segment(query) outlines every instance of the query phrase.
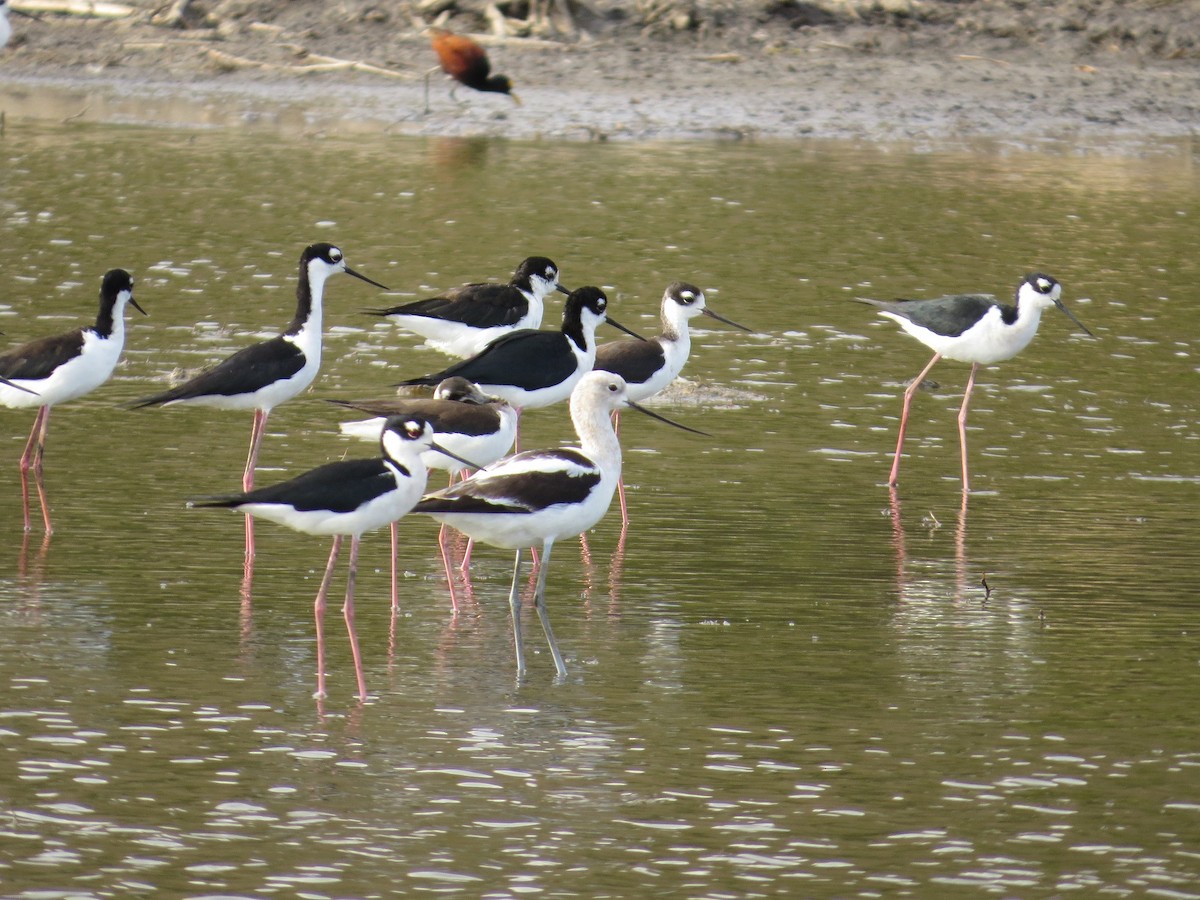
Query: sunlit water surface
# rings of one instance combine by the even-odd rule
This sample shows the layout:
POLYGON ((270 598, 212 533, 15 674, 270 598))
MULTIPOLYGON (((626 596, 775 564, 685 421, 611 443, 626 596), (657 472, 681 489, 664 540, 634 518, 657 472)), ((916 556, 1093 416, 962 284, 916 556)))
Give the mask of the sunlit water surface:
MULTIPOLYGON (((1128 150, 988 146, 969 152, 833 145, 576 146, 372 137, 349 140, 11 123, 0 145, 0 326, 13 343, 86 321, 102 271, 130 268, 149 319, 131 312, 126 359, 108 386, 55 412, 46 463, 57 534, 22 542, 16 465, 33 412, 7 411, 0 498, 0 881, 4 896, 394 896, 421 892, 475 896, 1200 896, 1200 553, 1196 222, 1200 209, 1195 149, 1181 142, 1128 150), (554 257, 567 285, 603 284, 621 321, 651 334, 663 286, 677 278, 704 286, 713 309, 756 329, 751 336, 714 324, 697 332, 686 387, 657 408, 712 435, 699 438, 627 413, 622 424, 633 521, 622 546, 615 511, 588 539, 559 545, 550 574, 550 609, 572 674, 557 684, 532 611, 527 609, 530 675, 516 683, 505 600, 512 561, 506 552, 478 549, 462 614, 452 618, 431 522, 402 523, 403 614, 388 617, 386 535, 365 539, 358 608, 371 701, 360 707, 340 620, 331 612, 330 698, 315 702, 312 603, 327 544, 263 523, 252 596, 242 597, 239 517, 185 508, 186 498, 236 490, 250 430, 249 414, 179 408, 130 411, 119 406, 284 325, 291 316, 297 255, 312 240, 338 242, 352 266, 396 290, 389 296, 344 276, 328 285, 326 366, 312 393, 278 408, 271 421, 260 484, 369 447, 337 436, 338 412, 321 398, 386 396, 395 380, 439 369, 446 359, 359 310, 466 281, 505 277, 526 254, 554 257), (885 489, 902 388, 928 358, 927 350, 851 298, 1010 290, 1033 268, 1055 274, 1094 341, 1053 310, 1022 357, 982 371, 970 422, 974 494, 961 506, 955 417, 967 367, 945 362, 932 372, 939 389, 918 394, 899 495, 885 489)), ((526 447, 570 438, 565 409, 529 413, 526 447)))

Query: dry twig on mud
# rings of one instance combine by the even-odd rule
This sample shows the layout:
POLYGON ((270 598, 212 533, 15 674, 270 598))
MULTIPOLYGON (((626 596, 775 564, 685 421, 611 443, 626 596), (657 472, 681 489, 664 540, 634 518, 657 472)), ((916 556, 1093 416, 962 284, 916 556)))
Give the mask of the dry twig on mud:
POLYGON ((298 65, 284 65, 245 58, 211 48, 207 52, 208 57, 222 70, 227 71, 255 68, 294 74, 310 74, 335 71, 356 71, 405 79, 411 79, 417 77, 412 73, 404 72, 379 66, 359 60, 348 60, 315 54, 303 54, 305 58, 314 62, 298 65))

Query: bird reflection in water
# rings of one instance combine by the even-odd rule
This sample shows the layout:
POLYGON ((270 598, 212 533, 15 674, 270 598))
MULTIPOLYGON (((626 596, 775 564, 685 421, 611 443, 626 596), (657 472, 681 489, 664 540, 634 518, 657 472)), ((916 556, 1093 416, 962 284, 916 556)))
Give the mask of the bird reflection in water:
MULTIPOLYGON (((942 594, 930 577, 914 579, 909 575, 908 544, 897 487, 889 486, 889 513, 892 529, 892 543, 895 556, 897 593, 902 600, 931 599, 942 594)), ((955 587, 953 601, 960 602, 967 599, 968 583, 966 549, 966 542, 969 492, 962 491, 954 529, 954 545, 955 587)), ((923 524, 932 532, 944 526, 931 512, 923 524)))

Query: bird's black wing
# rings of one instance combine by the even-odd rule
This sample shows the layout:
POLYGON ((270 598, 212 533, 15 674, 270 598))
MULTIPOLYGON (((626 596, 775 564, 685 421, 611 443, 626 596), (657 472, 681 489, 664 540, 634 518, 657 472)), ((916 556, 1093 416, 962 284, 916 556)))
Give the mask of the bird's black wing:
POLYGON ((348 513, 396 488, 395 478, 381 458, 335 461, 313 469, 285 482, 236 495, 192 501, 191 505, 198 507, 224 507, 235 508, 254 503, 274 504, 288 506, 302 512, 307 511, 327 510, 338 513, 348 513))
POLYGON ((386 309, 367 311, 375 314, 384 316, 403 315, 457 321, 473 327, 492 327, 516 324, 528 309, 526 298, 516 289, 509 285, 490 283, 478 283, 461 286, 436 297, 425 299, 386 309))
POLYGON ((573 354, 562 352, 563 343, 566 339, 560 331, 543 331, 531 329, 522 329, 502 336, 491 342, 476 356, 455 364, 438 373, 401 382, 402 385, 435 385, 452 376, 461 376, 479 385, 502 384, 514 384, 528 388, 543 387, 559 383, 575 372, 576 362, 573 354))
POLYGON ((647 381, 662 367, 665 358, 662 345, 656 340, 620 340, 598 345, 594 369, 606 371, 620 375, 628 384, 641 384, 647 381))
POLYGON ((574 448, 526 451, 507 458, 477 473, 470 478, 423 498, 414 508, 414 512, 437 513, 532 513, 558 504, 582 502, 600 482, 601 474, 594 462, 574 448))
POLYGON ((80 328, 63 334, 45 337, 25 343, 0 356, 0 376, 9 379, 23 379, 36 380, 48 377, 60 366, 79 355, 84 343, 84 329, 80 328))
POLYGON ((987 294, 965 294, 936 298, 883 301, 860 298, 864 302, 905 318, 937 334, 947 337, 957 337, 970 328, 993 307, 999 307, 1003 313, 1005 308, 995 296, 987 294))
POLYGON ((231 396, 254 392, 273 382, 291 377, 303 368, 305 361, 304 353, 293 343, 280 336, 269 340, 249 346, 235 353, 218 364, 170 390, 133 402, 132 409, 206 396, 231 396))

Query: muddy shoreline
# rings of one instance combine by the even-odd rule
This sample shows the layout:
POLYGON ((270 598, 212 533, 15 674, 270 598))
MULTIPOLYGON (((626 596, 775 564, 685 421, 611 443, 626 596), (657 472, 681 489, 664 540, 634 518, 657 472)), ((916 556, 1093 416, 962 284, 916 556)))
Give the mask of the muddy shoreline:
POLYGON ((905 30, 875 25, 803 29, 754 26, 666 36, 617 27, 579 42, 510 39, 491 46, 492 62, 516 81, 523 103, 460 89, 456 104, 440 76, 433 77, 430 112, 425 114, 422 76, 432 59, 424 38, 412 28, 396 33, 364 19, 336 29, 297 23, 250 23, 232 31, 163 29, 144 19, 123 22, 46 18, 38 22, 14 21, 25 35, 0 54, 0 106, 11 122, 25 118, 217 127, 253 127, 319 134, 377 133, 580 140, 842 139, 904 142, 994 140, 1029 145, 1048 141, 1121 142, 1191 137, 1200 122, 1200 58, 1183 52, 1166 59, 1104 42, 1068 43, 1065 28, 1056 40, 977 33, 939 24, 905 30), (346 64, 360 62, 386 71, 358 71, 346 64))

